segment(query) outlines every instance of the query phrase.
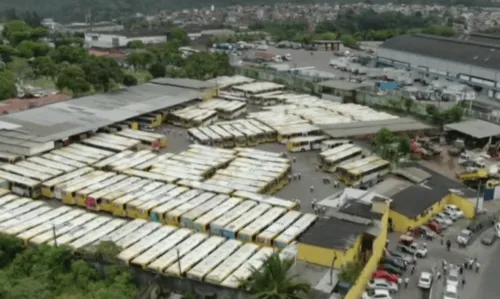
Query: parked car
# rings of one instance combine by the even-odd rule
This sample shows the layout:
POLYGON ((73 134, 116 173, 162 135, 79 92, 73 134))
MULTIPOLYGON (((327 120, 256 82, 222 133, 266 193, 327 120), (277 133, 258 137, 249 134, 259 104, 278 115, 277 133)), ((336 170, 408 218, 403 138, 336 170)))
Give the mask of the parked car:
POLYGON ((464 246, 468 245, 471 239, 473 232, 467 229, 463 229, 457 237, 457 243, 460 245, 464 246))
POLYGON ((495 230, 488 230, 484 235, 481 241, 484 245, 492 245, 495 241, 497 238, 497 232, 496 234, 495 230))
POLYGON ((441 213, 436 214, 434 219, 439 219, 443 221, 448 226, 452 225, 453 224, 453 220, 448 217, 445 213, 441 212, 441 213))
POLYGON ((374 290, 369 290, 363 293, 362 298, 363 299, 392 299, 388 290, 376 289, 374 290))
POLYGON ((449 285, 458 286, 459 284, 459 270, 455 267, 453 267, 449 269, 447 274, 446 277, 446 284, 449 285))
POLYGON ((457 299, 458 297, 458 290, 457 286, 453 285, 447 285, 445 289, 443 299, 457 299))
POLYGON ((374 289, 372 290, 378 289, 387 290, 391 293, 396 293, 399 289, 397 284, 395 283, 385 281, 387 280, 381 279, 373 279, 368 282, 367 287, 369 289, 374 289))
POLYGON ((435 222, 438 223, 442 230, 443 229, 444 229, 448 227, 449 226, 448 222, 443 219, 439 218, 438 218, 431 219, 435 222))
POLYGON ((415 263, 416 259, 414 256, 400 251, 388 251, 389 255, 392 256, 402 259, 408 264, 412 264, 415 263))
POLYGON ((390 256, 385 256, 382 260, 381 262, 385 264, 385 263, 390 264, 394 266, 403 269, 401 270, 406 270, 407 265, 405 261, 399 258, 390 256))
POLYGON ((433 277, 432 273, 428 272, 422 272, 419 279, 418 283, 418 287, 425 289, 430 289, 432 284, 433 278, 433 277))
POLYGON ((384 270, 377 270, 373 273, 372 278, 375 279, 383 279, 389 282, 396 283, 400 283, 401 281, 401 280, 398 276, 398 275, 390 273, 384 270))
POLYGON ((424 225, 427 227, 437 234, 440 234, 442 231, 442 229, 438 222, 431 220, 424 225))
POLYGON ((445 207, 445 211, 447 211, 451 212, 455 215, 456 219, 458 219, 464 217, 464 213, 463 212, 458 206, 454 205, 446 205, 445 207))
POLYGON ((398 249, 402 251, 410 254, 416 256, 414 257, 421 258, 426 257, 428 253, 428 249, 423 247, 420 247, 418 244, 414 243, 410 245, 409 246, 401 244, 398 245, 398 249))
POLYGON ((411 230, 410 233, 411 233, 413 237, 418 238, 422 236, 427 239, 430 240, 434 239, 435 238, 437 234, 427 226, 423 225, 424 226, 417 227, 411 230))
POLYGON ((390 264, 384 263, 379 265, 379 269, 384 270, 390 273, 395 274, 399 276, 402 276, 400 275, 404 272, 399 268, 395 267, 390 264))

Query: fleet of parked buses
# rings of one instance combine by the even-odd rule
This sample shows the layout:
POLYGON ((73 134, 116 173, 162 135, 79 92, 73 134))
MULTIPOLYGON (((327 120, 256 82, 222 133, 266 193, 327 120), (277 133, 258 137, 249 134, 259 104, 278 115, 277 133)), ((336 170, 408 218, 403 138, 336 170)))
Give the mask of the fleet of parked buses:
POLYGON ((324 135, 320 125, 393 117, 355 104, 340 105, 309 96, 286 94, 275 84, 252 83, 241 87, 238 94, 224 97, 238 100, 215 99, 176 110, 147 114, 136 119, 108 126, 74 143, 37 156, 24 159, 5 153, 0 153, 0 183, 0 231, 18 237, 28 245, 65 244, 76 250, 92 250, 102 241, 112 241, 123 249, 117 258, 125 264, 165 275, 180 276, 236 288, 276 250, 293 247, 296 239, 316 221, 317 215, 299 213, 297 201, 280 199, 271 195, 288 185, 292 166, 286 155, 249 148, 263 143, 276 142, 284 144, 289 152, 318 151, 318 169, 337 174, 340 181, 349 186, 363 187, 380 181, 390 170, 390 163, 378 157, 367 155, 349 140, 333 140, 324 135), (165 135, 151 132, 167 120, 172 124, 185 128, 192 143, 187 150, 179 153, 157 153, 168 144, 165 135), (36 198, 54 198, 66 205, 52 208, 36 198), (264 111, 249 113, 247 103, 262 106, 264 111), (116 217, 97 215, 94 211, 104 212, 116 217))
POLYGON ((162 218, 143 218, 137 214, 135 220, 103 216, 68 206, 50 207, 43 201, 39 201, 12 194, 7 190, 0 188, 0 232, 18 237, 27 245, 37 246, 43 244, 56 245, 66 245, 77 251, 91 251, 101 242, 112 241, 123 249, 116 258, 124 264, 139 267, 145 270, 171 276, 182 276, 228 287, 236 288, 257 269, 261 268, 265 261, 274 251, 273 247, 281 249, 292 246, 300 234, 313 224, 317 215, 305 214, 278 205, 274 206, 272 200, 267 203, 187 188, 176 197, 173 190, 181 188, 162 183, 156 182, 156 188, 143 195, 148 195, 156 190, 165 190, 156 193, 157 198, 170 198, 164 203, 175 202, 162 218))

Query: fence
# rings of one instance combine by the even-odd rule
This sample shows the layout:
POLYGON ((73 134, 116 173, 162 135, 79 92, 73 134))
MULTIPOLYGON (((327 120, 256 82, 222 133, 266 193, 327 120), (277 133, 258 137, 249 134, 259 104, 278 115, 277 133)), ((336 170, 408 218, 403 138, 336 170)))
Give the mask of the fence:
POLYGON ((364 291, 368 282, 371 278, 374 272, 377 268, 379 262, 383 255, 387 240, 387 239, 388 212, 389 214, 388 207, 381 220, 380 234, 375 240, 373 244, 373 248, 372 255, 355 283, 346 295, 345 299, 361 299, 364 291))

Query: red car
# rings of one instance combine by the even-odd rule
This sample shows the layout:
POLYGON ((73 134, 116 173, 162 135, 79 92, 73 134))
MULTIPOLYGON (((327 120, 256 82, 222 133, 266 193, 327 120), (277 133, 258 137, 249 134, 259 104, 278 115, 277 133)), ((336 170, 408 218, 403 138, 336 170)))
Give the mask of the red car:
POLYGON ((379 269, 374 272, 372 278, 375 279, 383 279, 389 282, 398 283, 398 279, 399 279, 398 275, 387 272, 389 271, 381 270, 379 269))
POLYGON ((435 221, 432 220, 426 223, 427 228, 428 227, 433 231, 437 233, 438 234, 440 234, 442 230, 441 226, 435 221))

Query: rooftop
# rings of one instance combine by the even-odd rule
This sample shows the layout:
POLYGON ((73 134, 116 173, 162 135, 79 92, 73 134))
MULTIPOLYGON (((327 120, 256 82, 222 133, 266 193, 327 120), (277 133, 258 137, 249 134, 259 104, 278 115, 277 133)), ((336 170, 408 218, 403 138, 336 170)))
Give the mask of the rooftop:
POLYGON ((410 118, 402 117, 398 118, 384 120, 366 121, 359 122, 343 123, 331 125, 318 125, 326 134, 334 138, 338 138, 362 135, 369 135, 378 133, 383 127, 393 132, 415 131, 422 130, 430 130, 432 127, 421 122, 410 118))
POLYGON ((201 92, 177 87, 157 85, 148 83, 103 94, 98 94, 70 100, 11 114, 0 116, 0 150, 8 151, 15 154, 28 155, 35 154, 38 152, 30 152, 38 145, 62 139, 132 118, 144 114, 163 109, 201 97, 201 92), (16 144, 18 148, 11 146, 16 144))
POLYGON ((357 237, 366 231, 367 227, 368 226, 360 224, 342 220, 335 218, 330 218, 324 219, 324 218, 317 221, 299 238, 299 242, 305 244, 324 248, 346 250, 352 247, 357 237))
POLYGON ((444 128, 446 131, 450 131, 450 130, 459 132, 478 139, 486 138, 500 135, 500 126, 493 123, 480 120, 469 120, 445 125, 444 128))
POLYGON ((469 39, 467 37, 462 39, 442 37, 422 34, 409 34, 394 37, 383 43, 380 47, 383 48, 412 53, 429 57, 432 57, 485 68, 490 69, 500 69, 500 43, 496 40, 487 37, 487 35, 476 36, 469 39), (449 49, 454 49, 454 51, 449 51, 449 49))
POLYGON ((373 82, 365 82, 359 83, 355 82, 351 82, 343 80, 330 80, 319 83, 320 86, 335 89, 349 91, 355 90, 366 86, 374 86, 373 82))
POLYGON ((376 213, 372 211, 372 205, 359 201, 353 201, 344 205, 339 211, 346 214, 354 216, 362 217, 368 219, 376 219, 380 220, 382 218, 382 214, 376 213))
POLYGON ((157 78, 150 81, 148 81, 152 84, 171 86, 185 88, 200 90, 205 89, 211 88, 215 88, 216 84, 212 82, 186 78, 169 78, 165 77, 163 78, 157 78))

